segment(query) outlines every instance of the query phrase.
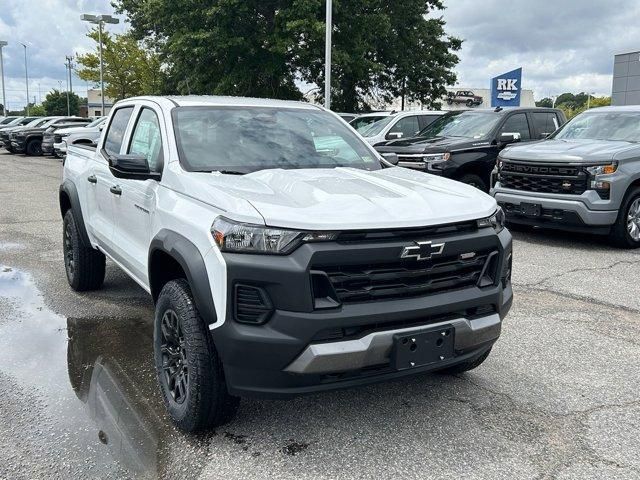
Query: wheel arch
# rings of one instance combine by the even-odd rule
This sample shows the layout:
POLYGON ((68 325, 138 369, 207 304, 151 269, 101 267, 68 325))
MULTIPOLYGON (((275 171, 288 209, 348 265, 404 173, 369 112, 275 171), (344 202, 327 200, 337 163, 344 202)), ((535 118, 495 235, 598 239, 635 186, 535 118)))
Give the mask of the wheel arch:
POLYGON ((151 242, 148 259, 148 274, 150 290, 155 304, 163 287, 167 282, 177 278, 185 278, 189 284, 197 309, 208 325, 216 323, 217 318, 210 285, 204 260, 198 248, 187 238, 176 232, 163 229, 158 232, 151 242))
POLYGON ((76 186, 69 180, 65 180, 61 185, 59 189, 59 203, 61 216, 64 217, 68 210, 72 210, 75 222, 80 234, 81 240, 86 247, 91 247, 91 243, 88 236, 86 229, 76 186))

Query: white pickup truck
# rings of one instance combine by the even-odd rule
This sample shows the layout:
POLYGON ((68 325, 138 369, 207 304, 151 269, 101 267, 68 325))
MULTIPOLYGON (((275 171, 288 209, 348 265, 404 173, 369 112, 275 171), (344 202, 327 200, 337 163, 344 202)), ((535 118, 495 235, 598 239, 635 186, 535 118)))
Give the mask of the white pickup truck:
POLYGON ((69 146, 60 192, 66 274, 71 287, 79 292, 102 287, 107 256, 152 296, 155 303, 154 346, 158 378, 169 415, 180 428, 192 432, 224 423, 235 414, 240 396, 281 397, 359 385, 427 371, 462 372, 476 367, 487 358, 511 304, 511 236, 504 226, 504 215, 492 197, 459 182, 393 166, 393 155, 385 160, 336 115, 311 104, 268 100, 215 97, 138 97, 115 104, 97 147, 69 146))

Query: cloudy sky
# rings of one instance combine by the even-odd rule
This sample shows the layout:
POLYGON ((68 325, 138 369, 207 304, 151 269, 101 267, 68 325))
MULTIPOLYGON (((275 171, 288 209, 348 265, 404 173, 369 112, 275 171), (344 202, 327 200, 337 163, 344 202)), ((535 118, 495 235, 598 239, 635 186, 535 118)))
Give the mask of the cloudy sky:
MULTIPOLYGON (((488 88, 490 77, 523 66, 523 88, 533 89, 536 99, 568 91, 591 91, 601 95, 610 94, 613 54, 640 49, 640 2, 632 0, 511 0, 507 2, 495 0, 444 0, 447 7, 444 13, 448 32, 464 39, 460 63, 457 68, 460 87, 488 88)), ((24 51, 19 42, 27 44, 30 97, 39 101, 51 88, 66 88, 64 56, 91 50, 91 41, 85 37, 90 25, 79 21, 80 13, 114 13, 109 0, 0 0, 0 39, 10 42, 4 51, 7 103, 9 108, 22 108, 26 97, 24 73, 24 51)), ((87 84, 73 76, 73 89, 80 95, 86 95, 87 84)), ((110 30, 121 32, 126 26, 123 22, 116 26, 109 26, 110 30)))

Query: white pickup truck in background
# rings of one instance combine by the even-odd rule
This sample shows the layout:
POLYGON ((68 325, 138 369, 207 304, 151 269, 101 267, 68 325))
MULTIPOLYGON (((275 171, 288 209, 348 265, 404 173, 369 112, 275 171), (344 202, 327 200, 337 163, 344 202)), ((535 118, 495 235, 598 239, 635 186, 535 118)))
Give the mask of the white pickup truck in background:
POLYGON ((504 216, 493 198, 472 187, 451 180, 395 166, 385 160, 341 119, 320 107, 304 103, 221 97, 141 97, 119 102, 113 108, 97 146, 69 146, 60 192, 60 205, 64 223, 64 256, 68 283, 78 292, 102 287, 107 256, 152 296, 155 303, 154 344, 158 380, 170 416, 181 429, 195 431, 222 424, 234 415, 240 396, 282 397, 370 383, 426 371, 462 372, 476 367, 486 359, 501 330, 501 322, 511 306, 511 236, 504 226, 504 216))

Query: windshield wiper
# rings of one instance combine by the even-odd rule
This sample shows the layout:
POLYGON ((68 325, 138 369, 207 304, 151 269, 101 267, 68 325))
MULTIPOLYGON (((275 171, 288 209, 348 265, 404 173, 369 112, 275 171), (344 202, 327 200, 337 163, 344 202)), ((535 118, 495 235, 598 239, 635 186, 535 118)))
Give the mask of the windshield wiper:
POLYGON ((221 174, 238 175, 244 175, 248 172, 244 172, 235 170, 214 170, 210 173, 212 173, 216 172, 221 174))

